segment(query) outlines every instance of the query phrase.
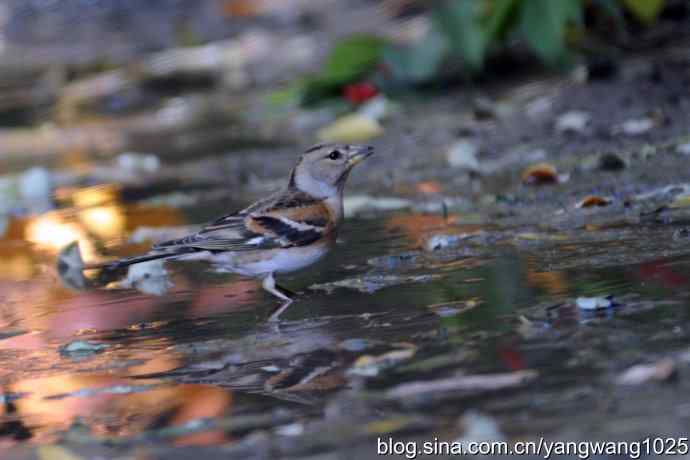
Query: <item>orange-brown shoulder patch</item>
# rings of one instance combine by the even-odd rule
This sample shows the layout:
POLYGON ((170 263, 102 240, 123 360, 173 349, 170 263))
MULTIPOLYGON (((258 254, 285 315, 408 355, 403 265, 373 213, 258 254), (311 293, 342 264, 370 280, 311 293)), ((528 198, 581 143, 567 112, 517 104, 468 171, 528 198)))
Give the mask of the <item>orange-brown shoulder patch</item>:
POLYGON ((265 214, 269 216, 278 218, 282 217, 300 223, 317 227, 323 227, 329 230, 333 225, 333 218, 327 206, 322 202, 317 202, 307 206, 287 208, 272 211, 265 214))

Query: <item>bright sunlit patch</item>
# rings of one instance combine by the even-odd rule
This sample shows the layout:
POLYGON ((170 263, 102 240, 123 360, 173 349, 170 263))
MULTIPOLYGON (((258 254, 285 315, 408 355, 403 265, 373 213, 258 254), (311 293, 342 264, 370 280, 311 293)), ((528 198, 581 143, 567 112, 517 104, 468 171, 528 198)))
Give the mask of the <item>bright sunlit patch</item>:
POLYGON ((111 205, 107 206, 100 206, 85 209, 79 212, 80 219, 91 233, 101 238, 106 239, 115 238, 121 235, 125 229, 126 220, 120 207, 116 205, 111 205))
POLYGON ((101 205, 114 202, 119 199, 120 187, 114 184, 106 184, 102 185, 83 188, 72 191, 70 197, 74 205, 79 208, 82 208, 101 205))
POLYGON ((86 258, 92 258, 96 256, 96 252, 93 245, 82 226, 75 222, 68 222, 61 214, 55 213, 48 213, 36 217, 30 220, 26 228, 25 239, 37 245, 43 249, 47 249, 53 251, 59 251, 73 241, 79 241, 83 253, 86 258))

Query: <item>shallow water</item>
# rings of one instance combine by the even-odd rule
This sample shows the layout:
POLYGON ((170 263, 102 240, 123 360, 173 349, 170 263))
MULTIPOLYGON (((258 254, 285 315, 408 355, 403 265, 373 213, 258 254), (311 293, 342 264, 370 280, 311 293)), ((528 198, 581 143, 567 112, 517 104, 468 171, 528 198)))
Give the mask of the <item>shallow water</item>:
MULTIPOLYGON (((61 439, 79 443, 114 443, 173 442, 178 445, 228 443, 240 445, 253 433, 268 429, 284 440, 297 439, 280 448, 297 456, 330 449, 350 449, 361 434, 315 440, 319 431, 345 422, 356 433, 358 424, 387 417, 411 416, 415 422, 411 429, 403 423, 400 436, 456 433, 455 417, 472 407, 495 416, 508 437, 554 434, 634 437, 649 429, 643 418, 650 417, 659 433, 672 434, 687 422, 688 412, 678 401, 679 388, 663 384, 619 389, 614 378, 631 365, 673 356, 681 373, 688 360, 688 255, 623 265, 611 260, 606 268, 588 269, 589 256, 611 253, 611 241, 559 241, 545 249, 487 239, 432 253, 417 249, 426 234, 474 232, 482 227, 455 225, 420 225, 436 217, 404 213, 384 215, 379 219, 350 219, 344 226, 336 249, 315 267, 280 280, 301 295, 276 325, 265 321, 277 302, 264 293, 257 282, 233 275, 214 273, 201 263, 167 264, 171 289, 159 296, 111 285, 76 292, 62 285, 54 268, 55 249, 71 236, 81 237, 86 258, 103 252, 120 255, 141 251, 144 245, 124 244, 123 236, 152 218, 172 226, 200 222, 217 215, 217 209, 196 210, 190 223, 186 212, 162 207, 149 209, 113 201, 87 211, 71 209, 18 222, 2 243, 0 375, 4 408, 0 417, 0 439, 4 445, 61 439), (397 398, 384 395, 401 383, 449 377, 525 371, 537 371, 534 383, 493 391, 472 390, 397 398), (609 296, 613 306, 596 311, 578 309, 576 297, 609 296), (542 253, 552 261, 568 259, 571 269, 544 272, 542 253), (624 424, 601 424, 603 414, 624 424), (351 288, 328 285, 344 281, 351 288)), ((660 228, 636 229, 649 242, 660 228)))

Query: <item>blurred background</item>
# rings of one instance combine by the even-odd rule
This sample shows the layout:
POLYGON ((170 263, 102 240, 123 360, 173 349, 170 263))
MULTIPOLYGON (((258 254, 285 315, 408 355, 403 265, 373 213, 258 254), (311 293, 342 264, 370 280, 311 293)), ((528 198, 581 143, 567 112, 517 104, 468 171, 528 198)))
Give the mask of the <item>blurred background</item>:
MULTIPOLYGON (((232 445, 238 458, 275 449, 299 458, 320 450, 374 456, 361 442, 374 434, 415 433, 518 439, 546 435, 637 437, 654 428, 666 435, 682 433, 688 419, 687 388, 655 387, 616 393, 622 371, 640 362, 652 363, 638 383, 667 381, 687 367, 687 308, 687 260, 690 213, 690 1, 677 0, 0 0, 0 403, 0 447, 66 440, 78 447, 161 442, 161 458, 170 458, 167 444, 232 445), (324 141, 372 144, 378 153, 350 178, 345 205, 348 220, 337 253, 309 272, 287 276, 287 285, 309 293, 289 311, 297 319, 286 330, 265 328, 264 313, 274 306, 253 281, 209 272, 201 265, 127 273, 123 279, 100 279, 97 274, 65 278, 57 258, 76 240, 84 261, 93 262, 141 253, 154 242, 182 236, 281 187, 301 150, 324 141), (490 394, 474 387, 461 394, 397 401, 395 386, 412 380, 507 372, 511 388, 537 377, 542 379, 530 391, 490 394), (372 404, 356 398, 360 390, 387 394, 372 404), (202 417, 221 421, 212 427, 184 425, 202 417), (487 413, 487 419, 463 412, 466 404, 487 413), (344 437, 320 438, 324 427, 344 437), (278 449, 266 433, 283 441, 278 449)), ((16 458, 79 459, 87 453, 25 449, 16 458)))

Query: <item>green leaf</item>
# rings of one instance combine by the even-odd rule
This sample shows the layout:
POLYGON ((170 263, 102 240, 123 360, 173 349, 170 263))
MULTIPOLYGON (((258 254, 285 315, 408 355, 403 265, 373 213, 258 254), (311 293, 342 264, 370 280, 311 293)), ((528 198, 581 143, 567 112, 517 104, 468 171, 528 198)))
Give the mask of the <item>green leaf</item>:
POLYGON ((485 39, 489 42, 504 35, 509 27, 514 11, 520 2, 519 0, 493 0, 488 3, 489 12, 483 24, 485 39))
POLYGON ((265 99, 268 104, 274 107, 278 107, 293 106, 298 104, 302 97, 303 85, 301 82, 296 82, 284 88, 273 91, 268 94, 265 99))
POLYGON ((408 47, 401 47, 387 46, 383 52, 383 60, 390 72, 393 79, 413 83, 420 83, 430 80, 436 73, 448 50, 448 46, 446 40, 437 30, 433 29, 420 42, 408 47))
POLYGON ((359 77, 373 68, 381 55, 381 51, 385 41, 378 37, 366 35, 357 35, 348 38, 336 44, 330 53, 322 69, 315 78, 333 84, 345 84, 359 77))
POLYGON ((379 37, 368 35, 355 35, 341 41, 334 46, 320 71, 306 80, 303 87, 303 104, 310 104, 327 97, 335 95, 340 88, 346 84, 362 77, 373 69, 380 59, 385 41, 379 37))
POLYGON ((521 11, 520 28, 522 33, 531 47, 543 61, 551 65, 556 65, 565 62, 569 55, 565 39, 566 26, 571 22, 581 24, 581 10, 582 6, 580 0, 524 0, 521 11))
POLYGON ((482 2, 473 0, 456 0, 441 2, 433 13, 434 23, 438 28, 449 40, 452 52, 460 55, 467 66, 470 72, 477 72, 482 69, 488 43, 487 37, 480 21, 482 2))
POLYGON ((654 22, 664 6, 665 0, 623 0, 624 3, 628 10, 638 18, 642 22, 646 24, 650 24, 654 22))

